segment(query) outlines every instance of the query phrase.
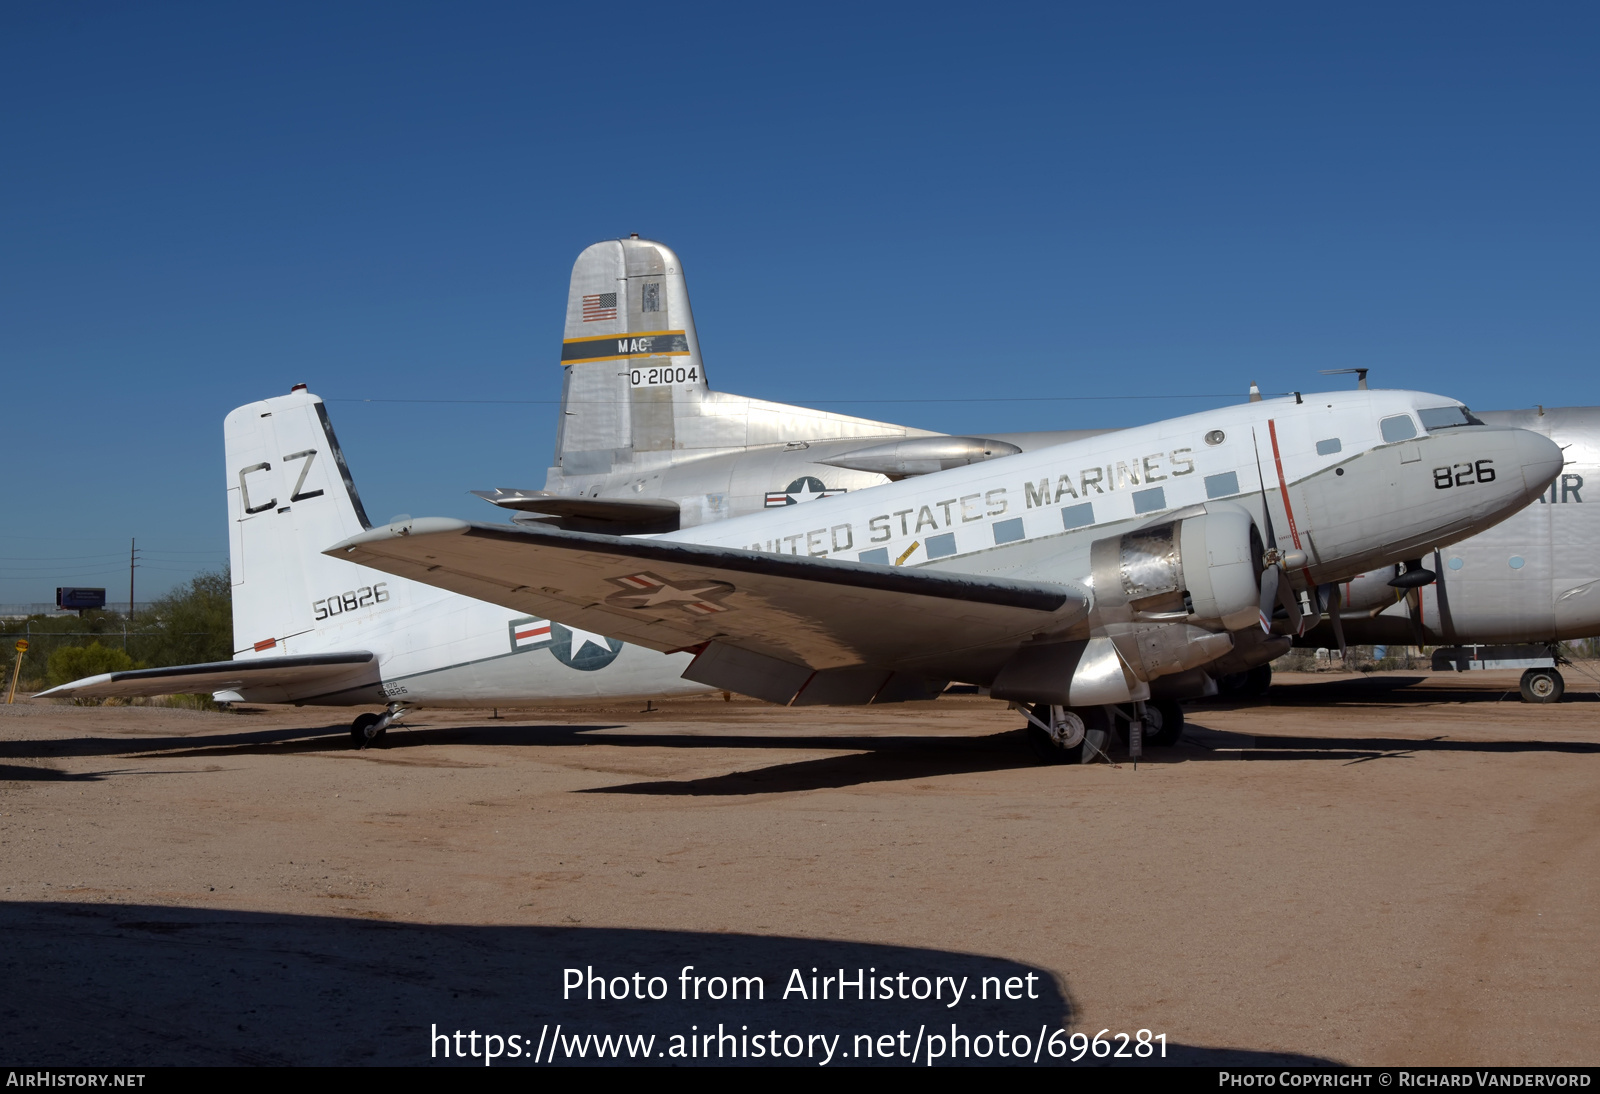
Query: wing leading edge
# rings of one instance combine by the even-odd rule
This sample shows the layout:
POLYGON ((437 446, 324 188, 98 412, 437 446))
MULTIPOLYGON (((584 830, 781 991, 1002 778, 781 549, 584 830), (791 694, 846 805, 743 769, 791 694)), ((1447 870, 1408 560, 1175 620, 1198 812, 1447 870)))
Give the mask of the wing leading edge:
MULTIPOLYGON (((625 538, 542 528, 519 528, 431 518, 375 529, 328 549, 327 554, 662 651, 701 649, 701 660, 751 663, 753 657, 795 670, 766 693, 736 686, 747 694, 786 694, 788 702, 815 672, 856 668, 957 677, 964 657, 1014 648, 1028 636, 1067 629, 1086 617, 1091 599, 1085 590, 1066 585, 884 567, 824 558, 780 555, 673 541, 625 538)), ((685 676, 728 687, 691 670, 685 676)))

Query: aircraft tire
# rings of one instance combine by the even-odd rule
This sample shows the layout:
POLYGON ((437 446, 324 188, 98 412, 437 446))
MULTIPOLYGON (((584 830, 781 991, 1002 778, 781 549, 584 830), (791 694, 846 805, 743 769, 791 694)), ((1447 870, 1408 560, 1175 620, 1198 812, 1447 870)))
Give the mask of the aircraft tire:
POLYGON ((1241 690, 1243 694, 1254 697, 1264 697, 1270 687, 1272 678, 1272 672, 1270 664, 1263 664, 1250 669, 1246 676, 1246 680, 1241 690))
POLYGON ((357 716, 351 724, 352 745, 359 750, 380 739, 382 735, 382 731, 369 737, 369 729, 380 721, 380 716, 374 713, 367 712, 357 716))
POLYGON ((1553 668, 1531 668, 1524 671, 1521 678, 1519 688, 1522 700, 1529 703, 1552 703, 1559 702, 1564 694, 1564 680, 1559 671, 1553 668))
POLYGON ((1152 724, 1149 728, 1147 738, 1152 745, 1166 747, 1176 745, 1181 737, 1185 724, 1183 711, 1181 705, 1175 701, 1163 700, 1147 704, 1147 710, 1151 716, 1152 724))
MULTIPOLYGON (((1109 719, 1101 707, 1074 709, 1084 720, 1086 727, 1083 741, 1074 746, 1063 748, 1057 745, 1047 732, 1030 722, 1026 728, 1028 746, 1040 762, 1049 765, 1091 763, 1107 749, 1110 736, 1109 719)), ((1035 716, 1044 719, 1049 717, 1049 705, 1042 704, 1035 708, 1035 716)))

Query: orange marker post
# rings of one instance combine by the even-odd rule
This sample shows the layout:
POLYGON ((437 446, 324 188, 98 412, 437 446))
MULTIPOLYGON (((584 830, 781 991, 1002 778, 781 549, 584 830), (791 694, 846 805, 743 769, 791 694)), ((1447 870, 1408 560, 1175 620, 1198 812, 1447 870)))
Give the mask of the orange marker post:
POLYGON ((20 675, 20 670, 23 658, 29 646, 28 640, 19 639, 14 646, 17 656, 13 676, 6 701, 8 705, 12 704, 20 675))

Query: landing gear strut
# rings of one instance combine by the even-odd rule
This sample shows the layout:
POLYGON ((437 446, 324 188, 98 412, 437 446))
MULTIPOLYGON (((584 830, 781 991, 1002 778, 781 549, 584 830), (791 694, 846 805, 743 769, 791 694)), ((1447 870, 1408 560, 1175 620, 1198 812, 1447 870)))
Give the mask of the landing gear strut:
POLYGON ((353 747, 363 749, 373 745, 380 745, 385 743, 387 728, 406 713, 406 709, 399 703, 390 703, 382 715, 368 712, 358 715, 351 724, 351 735, 353 747))
POLYGON ((1071 764, 1088 763, 1105 756, 1110 732, 1109 720, 1101 707, 1077 708, 1039 704, 1030 709, 1017 704, 1012 705, 1029 719, 1026 731, 1030 748, 1044 764, 1071 764))

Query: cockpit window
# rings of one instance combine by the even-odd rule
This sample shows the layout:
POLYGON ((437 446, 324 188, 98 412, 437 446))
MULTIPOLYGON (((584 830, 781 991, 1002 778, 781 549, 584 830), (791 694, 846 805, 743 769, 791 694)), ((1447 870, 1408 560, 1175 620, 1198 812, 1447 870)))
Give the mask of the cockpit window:
POLYGON ((1397 415, 1382 419, 1380 423, 1382 437, 1385 442, 1395 442, 1410 439, 1417 435, 1417 429, 1412 419, 1407 415, 1397 415))
POLYGON ((1442 429, 1470 425, 1480 425, 1485 424, 1463 406, 1453 405, 1420 410, 1418 413, 1424 429, 1430 432, 1442 429))

